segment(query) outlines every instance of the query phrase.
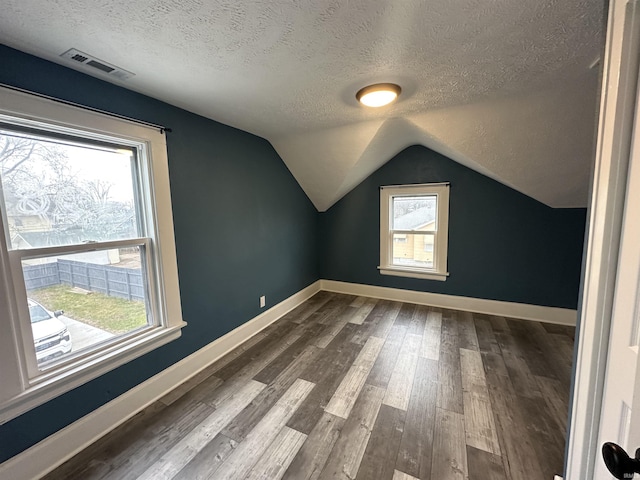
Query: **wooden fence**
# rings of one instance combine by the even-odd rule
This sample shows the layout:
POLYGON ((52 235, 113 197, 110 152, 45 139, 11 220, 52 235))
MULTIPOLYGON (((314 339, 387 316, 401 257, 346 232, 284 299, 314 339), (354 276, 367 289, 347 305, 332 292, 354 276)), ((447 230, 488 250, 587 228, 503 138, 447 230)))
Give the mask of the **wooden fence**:
POLYGON ((76 261, 58 259, 58 261, 39 265, 29 265, 23 267, 25 283, 27 290, 36 289, 59 284, 65 284, 91 291, 102 293, 109 296, 144 301, 145 296, 144 281, 141 269, 122 268, 76 261))

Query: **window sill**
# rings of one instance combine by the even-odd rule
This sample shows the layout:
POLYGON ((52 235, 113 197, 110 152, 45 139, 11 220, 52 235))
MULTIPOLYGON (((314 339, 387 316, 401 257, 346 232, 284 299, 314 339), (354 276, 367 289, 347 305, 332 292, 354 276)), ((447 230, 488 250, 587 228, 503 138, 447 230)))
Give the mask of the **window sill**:
POLYGON ((8 399, 0 404, 0 425, 62 394, 67 392, 143 355, 180 337, 182 328, 187 325, 184 321, 180 324, 167 328, 157 328, 124 344, 115 345, 112 349, 108 349, 107 353, 98 351, 95 359, 83 359, 63 371, 53 372, 49 375, 45 374, 18 395, 8 399))
POLYGON ((378 266, 381 275, 387 275, 398 276, 422 279, 441 281, 445 281, 449 275, 448 271, 443 273, 442 272, 428 271, 421 269, 410 268, 394 266, 388 266, 384 267, 378 266))

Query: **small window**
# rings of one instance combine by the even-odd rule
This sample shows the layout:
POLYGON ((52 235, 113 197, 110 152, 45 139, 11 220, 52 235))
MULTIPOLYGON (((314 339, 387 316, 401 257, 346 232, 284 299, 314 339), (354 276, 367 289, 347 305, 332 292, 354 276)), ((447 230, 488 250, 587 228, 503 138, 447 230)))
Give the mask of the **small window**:
POLYGON ((0 296, 8 299, 0 308, 0 320, 3 331, 14 331, 16 335, 3 335, 0 341, 7 388, 0 396, 0 421, 4 421, 126 362, 179 336, 183 323, 181 318, 164 134, 158 129, 6 89, 0 89, 0 174, 0 263, 8 266, 0 280, 0 296))
POLYGON ((380 239, 380 264, 379 269, 382 274, 440 280, 444 281, 448 275, 447 262, 449 184, 430 184, 382 187, 380 191, 381 230, 380 239))
POLYGON ((406 243, 407 241, 407 237, 406 235, 398 234, 399 235, 394 235, 394 239, 393 237, 394 242, 399 243, 406 243))

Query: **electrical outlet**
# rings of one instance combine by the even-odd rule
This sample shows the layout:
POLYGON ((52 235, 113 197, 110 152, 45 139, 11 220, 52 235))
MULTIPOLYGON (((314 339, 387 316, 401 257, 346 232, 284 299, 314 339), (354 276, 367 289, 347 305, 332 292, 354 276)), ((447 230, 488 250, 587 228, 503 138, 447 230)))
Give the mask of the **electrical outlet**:
POLYGON ((259 300, 260 304, 260 308, 264 308, 266 304, 266 296, 262 295, 259 300))

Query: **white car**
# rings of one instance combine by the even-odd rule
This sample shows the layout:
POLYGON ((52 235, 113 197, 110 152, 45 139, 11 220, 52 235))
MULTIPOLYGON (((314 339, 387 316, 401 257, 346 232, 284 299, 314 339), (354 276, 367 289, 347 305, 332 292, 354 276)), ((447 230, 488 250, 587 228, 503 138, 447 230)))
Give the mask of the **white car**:
POLYGON ((61 311, 51 312, 35 301, 28 299, 36 356, 38 363, 70 353, 72 349, 72 343, 71 338, 66 326, 59 318, 65 312, 61 311))

